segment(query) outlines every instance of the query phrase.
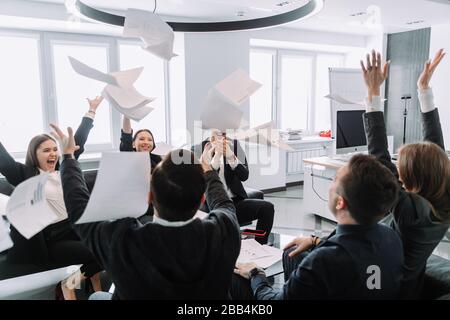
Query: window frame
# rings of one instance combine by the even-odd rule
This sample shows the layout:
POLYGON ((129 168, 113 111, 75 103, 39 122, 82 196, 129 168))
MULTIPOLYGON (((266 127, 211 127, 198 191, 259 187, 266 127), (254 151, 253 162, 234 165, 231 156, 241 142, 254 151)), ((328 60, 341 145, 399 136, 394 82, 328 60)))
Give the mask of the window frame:
MULTIPOLYGON (((40 81, 42 124, 44 131, 49 128, 49 124, 58 120, 58 113, 56 97, 55 67, 53 53, 53 44, 84 45, 106 47, 108 72, 120 70, 120 44, 130 44, 140 46, 141 44, 138 40, 116 36, 76 33, 78 32, 42 31, 23 29, 6 28, 0 27, 0 36, 19 37, 23 37, 36 39, 37 43, 38 66, 40 81)), ((121 114, 114 108, 110 107, 110 119, 111 143, 101 144, 93 144, 88 142, 85 147, 86 148, 85 155, 91 154, 96 156, 101 152, 114 151, 119 149, 120 142, 121 114)), ((165 118, 166 143, 170 144, 172 139, 170 95, 171 94, 170 79, 170 63, 164 60, 163 77, 165 96, 164 106, 165 118)), ((26 150, 19 152, 10 152, 15 159, 24 159, 26 155, 26 150)), ((184 56, 178 58, 184 58, 184 56)))
POLYGON ((311 83, 309 95, 309 104, 307 110, 307 128, 304 129, 309 132, 315 132, 315 118, 317 117, 316 102, 317 84, 316 86, 317 76, 317 59, 319 55, 326 55, 338 57, 342 58, 342 67, 345 67, 346 57, 346 53, 342 52, 338 52, 318 50, 304 50, 294 49, 278 48, 263 46, 259 46, 255 45, 250 47, 250 52, 272 52, 274 56, 272 71, 272 93, 272 120, 279 129, 281 126, 281 85, 282 73, 281 62, 283 56, 304 56, 312 59, 311 74, 311 83))

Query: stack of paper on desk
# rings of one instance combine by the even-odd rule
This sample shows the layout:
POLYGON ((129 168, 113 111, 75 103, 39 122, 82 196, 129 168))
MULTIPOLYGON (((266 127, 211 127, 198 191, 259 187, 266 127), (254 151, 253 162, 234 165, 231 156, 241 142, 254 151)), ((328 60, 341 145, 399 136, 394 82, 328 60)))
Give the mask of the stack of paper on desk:
POLYGON ((168 61, 173 57, 177 56, 173 51, 174 33, 171 27, 157 15, 151 12, 135 9, 128 9, 125 16, 125 20, 123 32, 123 36, 128 37, 137 37, 142 39, 145 44, 141 47, 145 50, 163 59, 168 61))
POLYGON ((43 173, 27 180, 18 185, 14 190, 7 205, 6 214, 9 221, 25 238, 29 239, 49 225, 55 222, 59 219, 58 215, 51 209, 47 202, 45 194, 45 185, 48 178, 48 174, 43 173))
POLYGON ((237 129, 242 127, 242 120, 243 112, 239 107, 254 93, 261 87, 261 84, 251 79, 243 69, 238 69, 232 73, 209 90, 208 94, 205 101, 201 118, 204 129, 217 129, 224 132, 228 129, 237 129))
POLYGON ((98 221, 113 220, 129 217, 137 218, 143 214, 148 208, 148 194, 150 190, 150 167, 149 154, 145 152, 112 152, 103 154, 93 190, 86 208, 83 214, 77 222, 78 224, 98 221))
POLYGON ((283 250, 265 245, 262 245, 253 239, 245 239, 241 241, 241 250, 239 256, 237 260, 238 263, 248 263, 252 262, 256 263, 259 267, 263 268, 267 268, 281 260, 283 254, 283 250))
POLYGON ((139 77, 143 70, 143 67, 116 72, 109 73, 107 74, 90 67, 83 63, 72 57, 68 58, 74 70, 79 74, 86 77, 103 82, 107 84, 102 93, 102 96, 114 107, 121 113, 133 120, 139 121, 149 114, 154 109, 146 105, 154 100, 154 98, 150 98, 142 95, 135 89, 134 84, 139 77))

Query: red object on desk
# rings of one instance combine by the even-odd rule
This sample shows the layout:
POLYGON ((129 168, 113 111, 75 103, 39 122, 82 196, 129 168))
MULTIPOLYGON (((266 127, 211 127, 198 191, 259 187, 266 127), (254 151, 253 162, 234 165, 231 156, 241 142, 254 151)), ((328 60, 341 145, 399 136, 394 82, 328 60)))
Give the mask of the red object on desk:
POLYGON ((320 131, 319 136, 322 137, 326 137, 331 138, 331 130, 326 130, 328 131, 320 131))

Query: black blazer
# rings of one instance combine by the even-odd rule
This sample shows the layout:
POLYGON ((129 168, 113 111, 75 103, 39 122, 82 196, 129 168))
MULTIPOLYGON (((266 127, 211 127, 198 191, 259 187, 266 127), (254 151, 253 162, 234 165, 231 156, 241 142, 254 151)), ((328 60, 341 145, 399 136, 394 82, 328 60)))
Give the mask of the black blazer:
MULTIPOLYGON (((401 187, 398 200, 391 212, 383 221, 397 231, 402 240, 404 252, 404 270, 403 296, 409 298, 416 298, 421 291, 423 283, 426 264, 428 258, 444 236, 449 227, 449 223, 438 220, 433 213, 429 202, 418 194, 408 192, 401 187)), ((392 163, 388 148, 383 112, 370 112, 363 115, 369 153, 373 155, 397 177, 399 177, 396 166, 392 163)), ((432 142, 444 149, 444 144, 438 109, 422 114, 423 140, 432 142)))
MULTIPOLYGON (((124 133, 122 129, 121 131, 121 141, 119 149, 121 152, 124 151, 131 152, 135 151, 132 144, 133 143, 132 138, 133 140, 133 133, 127 134, 129 133, 124 133)), ((156 146, 155 142, 154 141, 154 146, 152 150, 151 149, 150 153, 151 168, 152 172, 153 170, 159 162, 161 162, 162 158, 158 155, 152 154, 151 152, 152 151, 154 150, 156 146)))
MULTIPOLYGON (((11 235, 14 245, 8 252, 8 260, 13 263, 19 263, 42 264, 48 263, 49 257, 47 247, 48 236, 55 227, 59 229, 64 228, 64 223, 68 229, 70 227, 67 220, 48 226, 28 240, 24 237, 11 225, 11 235)), ((11 185, 16 186, 28 179, 39 174, 39 170, 15 161, 12 157, 0 142, 0 172, 7 180, 11 185)), ((75 134, 75 140, 80 149, 76 151, 75 156, 77 159, 84 151, 84 147, 90 131, 93 126, 93 120, 87 117, 83 117, 82 121, 75 134)), ((57 170, 60 164, 57 164, 57 170)))
MULTIPOLYGON (((232 143, 232 149, 239 162, 238 166, 233 170, 227 162, 224 155, 225 170, 224 175, 227 186, 232 192, 238 200, 242 200, 248 198, 248 196, 242 183, 242 182, 247 180, 249 176, 249 172, 248 165, 245 153, 236 139, 234 139, 232 143)), ((193 145, 192 150, 199 159, 202 154, 205 146, 209 141, 209 139, 203 141, 200 145, 194 146, 193 145)))
POLYGON ((216 172, 212 171, 205 174, 206 186, 206 197, 211 209, 209 216, 202 220, 197 219, 181 227, 164 226, 153 222, 142 225, 132 218, 125 218, 110 222, 109 221, 81 224, 75 224, 86 208, 89 198, 89 193, 77 161, 72 159, 65 159, 61 166, 61 176, 68 215, 73 228, 105 269, 116 287, 113 299, 227 299, 235 262, 240 252, 240 237, 238 224, 233 203, 228 197, 216 172))

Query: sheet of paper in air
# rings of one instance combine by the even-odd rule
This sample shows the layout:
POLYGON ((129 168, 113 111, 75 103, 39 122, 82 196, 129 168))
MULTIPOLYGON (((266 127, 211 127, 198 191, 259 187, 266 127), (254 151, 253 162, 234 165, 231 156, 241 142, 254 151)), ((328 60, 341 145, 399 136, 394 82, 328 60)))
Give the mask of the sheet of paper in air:
POLYGON ((107 101, 121 113, 130 118, 138 122, 154 109, 146 105, 155 99, 151 98, 142 95, 134 88, 133 84, 139 77, 143 71, 143 67, 120 71, 106 74, 88 66, 72 57, 68 57, 75 71, 82 75, 98 81, 106 82, 107 84, 103 90, 102 95, 107 101))
POLYGON ((201 115, 202 127, 204 129, 217 129, 224 132, 228 129, 238 129, 241 125, 243 113, 240 109, 222 97, 221 94, 214 90, 210 90, 204 104, 203 111, 201 115))
POLYGON ((125 20, 123 32, 123 36, 128 37, 139 37, 144 41, 143 49, 161 58, 169 61, 173 57, 177 56, 173 51, 174 34, 171 27, 157 15, 151 12, 137 9, 128 9, 125 15, 125 20))
POLYGON ((0 253, 12 247, 13 245, 13 243, 9 235, 9 233, 5 222, 1 216, 0 217, 0 253))
POLYGON ((152 153, 157 155, 164 156, 166 155, 174 149, 174 147, 164 142, 157 142, 156 145, 155 149, 152 152, 152 153))
POLYGON ((262 245, 253 239, 245 239, 241 241, 241 250, 239 256, 237 260, 238 263, 247 263, 252 262, 256 263, 259 267, 263 268, 267 268, 281 260, 283 254, 283 250, 265 245, 262 245))
POLYGON ((102 95, 108 102, 122 114, 131 119, 135 121, 139 121, 146 117, 148 114, 154 110, 155 109, 147 105, 133 108, 129 109, 125 108, 123 108, 110 96, 106 90, 103 90, 102 95))
POLYGON ((6 207, 10 197, 1 193, 0 194, 0 216, 5 215, 6 215, 6 207))
POLYGON ((280 137, 279 130, 275 128, 275 124, 271 121, 255 127, 254 127, 244 131, 237 132, 234 136, 235 139, 240 140, 248 141, 249 143, 253 143, 262 145, 273 146, 280 149, 288 151, 296 151, 293 148, 283 141, 284 140, 280 137))
POLYGON ((6 209, 6 214, 9 221, 26 239, 29 239, 49 225, 57 221, 58 220, 58 216, 48 205, 45 194, 45 185, 48 178, 48 174, 40 174, 23 182, 16 187, 11 196, 6 209))
POLYGON ((81 75, 89 78, 95 80, 107 83, 113 85, 119 85, 116 78, 110 74, 108 74, 104 73, 85 64, 74 58, 69 56, 69 60, 72 67, 77 73, 81 75))
POLYGON ((150 188, 150 167, 149 154, 142 152, 112 152, 110 153, 103 153, 100 164, 96 181, 93 190, 86 208, 83 214, 77 222, 78 224, 98 221, 113 220, 129 217, 137 218, 148 209, 148 195, 150 188))
POLYGON ((225 97, 231 101, 234 105, 240 105, 244 102, 263 85, 251 79, 245 71, 241 69, 236 70, 214 86, 214 88, 218 91, 225 97))
POLYGON ((107 92, 109 97, 113 99, 117 105, 124 109, 131 109, 138 108, 142 107, 155 100, 155 98, 150 98, 142 95, 133 87, 122 88, 117 86, 107 85, 104 90, 107 92))

